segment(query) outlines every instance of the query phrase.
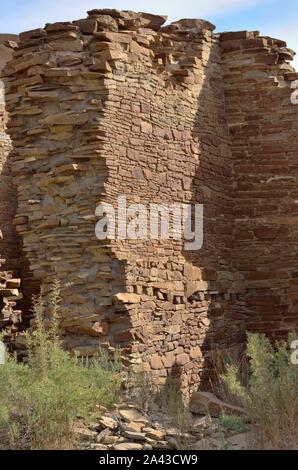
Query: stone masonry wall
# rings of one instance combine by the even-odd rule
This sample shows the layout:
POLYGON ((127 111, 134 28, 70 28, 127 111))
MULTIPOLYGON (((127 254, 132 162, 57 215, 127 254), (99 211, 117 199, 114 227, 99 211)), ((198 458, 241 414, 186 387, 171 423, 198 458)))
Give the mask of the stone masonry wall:
POLYGON ((221 40, 223 55, 223 73, 225 92, 226 112, 229 129, 233 168, 233 178, 235 202, 235 220, 233 266, 240 276, 241 287, 244 292, 243 301, 247 319, 247 330, 263 332, 275 337, 285 336, 289 330, 297 329, 298 313, 298 268, 298 201, 297 196, 298 170, 297 161, 298 109, 290 100, 293 90, 290 86, 298 77, 288 62, 294 55, 293 51, 287 49, 284 41, 260 36, 258 32, 222 33, 221 40))
POLYGON ((229 285, 231 276, 227 259, 231 245, 232 222, 229 180, 231 164, 229 158, 227 127, 224 120, 223 90, 218 85, 220 53, 218 45, 212 36, 212 25, 201 21, 183 20, 144 37, 129 33, 129 50, 121 44, 122 36, 109 35, 114 44, 120 41, 121 63, 109 86, 110 93, 105 105, 105 117, 101 122, 104 138, 104 154, 109 156, 106 161, 109 170, 105 187, 105 201, 116 204, 118 193, 127 195, 127 203, 168 203, 179 202, 204 203, 205 243, 199 254, 184 251, 184 242, 172 240, 155 241, 131 240, 113 243, 111 247, 117 258, 122 260, 121 275, 115 287, 116 314, 109 318, 109 333, 113 343, 128 346, 132 362, 152 372, 162 382, 171 374, 180 374, 182 383, 185 387, 198 382, 203 370, 207 368, 211 345, 230 345, 243 339, 241 319, 235 316, 228 307, 230 303, 229 285), (219 223, 215 232, 214 220, 219 223), (123 294, 123 280, 127 293, 123 294))
POLYGON ((212 354, 244 344, 246 328, 274 332, 293 326, 295 319, 295 252, 286 255, 288 241, 295 249, 297 238, 294 224, 296 206, 290 201, 295 195, 295 145, 284 141, 289 125, 294 138, 296 108, 290 104, 290 66, 285 63, 289 53, 283 45, 270 39, 258 38, 257 33, 213 34, 214 25, 202 20, 182 20, 164 27, 165 18, 156 15, 110 10, 92 10, 86 19, 64 23, 48 24, 42 29, 22 33, 12 61, 6 66, 4 76, 10 121, 8 127, 14 147, 10 157, 18 194, 18 208, 14 221, 23 241, 23 252, 29 268, 23 279, 25 296, 40 288, 46 304, 53 279, 60 278, 62 286, 62 326, 65 346, 86 355, 92 355, 100 343, 110 348, 120 345, 124 355, 135 368, 150 371, 157 383, 163 384, 171 374, 180 377, 182 387, 189 390, 210 376, 212 354), (127 204, 204 203, 204 245, 200 251, 185 251, 184 240, 121 240, 99 241, 95 235, 95 209, 101 201, 117 207, 118 195, 126 196, 127 204), (287 160, 286 167, 268 153, 272 147, 278 151, 276 140, 283 138, 282 158, 287 160), (271 223, 279 224, 274 246, 265 235, 272 232, 271 223), (277 207, 281 218, 287 209, 290 218, 271 220, 277 207), (265 199, 276 195, 276 204, 268 207, 265 199), (278 64, 270 64, 270 56, 276 55, 278 64), (266 322, 272 306, 273 323, 266 322), (277 255, 282 251, 286 259, 282 262, 277 255), (280 183, 285 191, 275 194, 280 183), (259 166, 260 158, 266 159, 266 164, 259 166), (263 277, 270 269, 275 275, 263 277))
MULTIPOLYGON (((12 180, 9 153, 11 149, 10 137, 6 133, 6 125, 7 117, 5 109, 4 90, 4 84, 0 79, 0 328, 5 327, 12 327, 13 331, 17 328, 21 320, 20 311, 17 307, 17 302, 21 297, 18 289, 20 285, 20 279, 16 278, 20 276, 20 260, 19 241, 13 224, 13 220, 16 210, 17 205, 16 190, 12 180)), ((11 50, 4 46, 4 41, 15 39, 14 35, 0 35, 0 70, 11 57, 11 50)))

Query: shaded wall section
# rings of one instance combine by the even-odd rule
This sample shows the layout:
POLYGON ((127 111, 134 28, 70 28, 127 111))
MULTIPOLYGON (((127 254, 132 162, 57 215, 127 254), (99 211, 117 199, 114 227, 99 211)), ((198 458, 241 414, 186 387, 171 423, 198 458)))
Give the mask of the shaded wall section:
POLYGON ((241 297, 247 318, 247 330, 263 332, 275 337, 285 336, 289 330, 297 329, 298 311, 298 249, 298 142, 298 106, 291 103, 291 96, 295 89, 295 81, 298 77, 289 62, 293 58, 294 52, 286 48, 286 43, 280 40, 260 36, 258 32, 225 33, 221 35, 221 43, 223 54, 223 74, 226 104, 226 113, 229 130, 233 169, 234 209, 235 220, 233 266, 240 277, 240 288, 245 294, 241 297))
MULTIPOLYGON (((13 221, 17 206, 16 188, 13 181, 9 156, 11 148, 11 142, 9 137, 6 132, 6 128, 7 116, 5 107, 4 84, 0 79, 0 328, 5 327, 12 327, 13 332, 21 320, 20 313, 17 307, 17 302, 21 297, 18 290, 20 283, 20 247, 19 239, 13 221)), ((18 36, 6 34, 0 34, 0 72, 7 61, 11 58, 12 54, 11 50, 3 44, 8 40, 13 41, 18 36)))

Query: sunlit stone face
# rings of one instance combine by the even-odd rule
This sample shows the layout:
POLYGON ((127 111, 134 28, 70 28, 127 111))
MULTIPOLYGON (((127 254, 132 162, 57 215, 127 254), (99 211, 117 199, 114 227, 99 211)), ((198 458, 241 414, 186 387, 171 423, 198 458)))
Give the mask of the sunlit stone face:
POLYGON ((4 105, 4 85, 2 81, 0 79, 0 105, 4 105))

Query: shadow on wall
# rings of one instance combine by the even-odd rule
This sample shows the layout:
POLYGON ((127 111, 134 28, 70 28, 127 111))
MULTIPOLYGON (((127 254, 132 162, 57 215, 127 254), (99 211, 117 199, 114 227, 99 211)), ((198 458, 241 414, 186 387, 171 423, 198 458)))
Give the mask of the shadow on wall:
POLYGON ((13 223, 13 219, 16 212, 17 202, 16 189, 13 183, 13 178, 11 172, 11 163, 9 158, 9 154, 11 150, 11 145, 10 140, 6 132, 6 121, 4 85, 0 79, 0 259, 0 267, 2 271, 10 271, 14 277, 20 277, 20 259, 19 238, 13 223))
POLYGON ((20 242, 13 221, 16 211, 17 201, 16 190, 11 172, 11 167, 9 157, 11 149, 11 143, 6 131, 6 117, 4 95, 4 86, 0 79, 0 329, 9 329, 9 333, 6 336, 6 340, 9 344, 15 333, 22 327, 21 307, 22 296, 19 291, 21 271, 20 260, 20 242))
POLYGON ((205 75, 197 99, 197 111, 192 132, 192 138, 194 145, 198 145, 200 150, 191 187, 191 205, 203 204, 203 245, 201 249, 196 251, 184 251, 185 259, 193 265, 201 269, 203 284, 199 282, 197 291, 193 288, 193 292, 188 299, 189 309, 194 311, 196 320, 194 326, 202 329, 202 337, 198 339, 203 355, 203 366, 200 377, 200 389, 211 388, 216 381, 218 373, 228 356, 237 356, 245 344, 245 317, 241 312, 241 307, 238 302, 238 296, 233 284, 237 279, 237 273, 232 271, 231 254, 234 246, 233 233, 233 211, 232 164, 229 146, 229 137, 225 111, 225 105, 223 85, 221 74, 221 56, 220 45, 218 41, 212 41, 211 47, 204 46, 202 59, 204 66, 205 75), (205 307, 202 312, 201 306, 205 307))
MULTIPOLYGON (((0 241, 0 257, 4 257, 7 260, 1 269, 12 272, 13 277, 22 279, 22 286, 26 286, 26 289, 22 290, 22 297, 18 303, 18 307, 23 311, 21 329, 26 329, 29 325, 31 314, 32 295, 40 294, 40 280, 33 279, 33 275, 30 271, 27 259, 23 254, 22 246, 22 242, 13 221, 17 210, 17 189, 14 183, 12 173, 12 163, 10 154, 11 146, 9 138, 6 132, 6 125, 7 117, 5 111, 5 91, 3 82, 0 79, 0 121, 3 117, 2 123, 0 122, 0 215, 0 228, 4 237, 0 241)), ((0 74, 5 65, 12 57, 12 49, 6 47, 5 42, 8 41, 18 42, 18 36, 13 34, 0 34, 0 74)))
MULTIPOLYGON (((140 306, 130 305, 128 313, 132 318, 132 331, 121 332, 123 338, 132 342, 132 346, 140 352, 143 362, 150 362, 151 371, 159 384, 168 384, 174 377, 183 389, 210 388, 210 381, 214 372, 213 355, 225 355, 243 345, 245 341, 245 328, 244 317, 238 312, 237 295, 234 291, 235 274, 231 269, 231 254, 233 247, 233 204, 231 190, 232 168, 229 147, 220 64, 220 48, 218 42, 207 34, 198 58, 202 63, 198 75, 201 79, 193 106, 198 111, 180 122, 178 114, 185 111, 183 100, 188 99, 189 81, 185 87, 179 87, 176 107, 173 112, 179 124, 168 115, 164 123, 166 136, 161 143, 165 148, 173 150, 173 156, 169 152, 163 161, 164 154, 158 152, 159 139, 155 143, 155 158, 159 164, 160 171, 166 178, 162 183, 156 175, 154 181, 159 183, 157 192, 151 191, 151 201, 170 194, 174 203, 173 193, 180 203, 204 204, 204 240, 202 249, 198 251, 185 251, 179 241, 176 246, 175 241, 157 247, 151 258, 155 256, 157 272, 163 269, 164 280, 157 283, 152 279, 145 281, 153 290, 148 305, 144 301, 140 306), (181 262, 181 253, 186 261, 182 278, 179 268, 161 268, 159 256, 166 246, 170 265, 181 262), (174 279, 185 286, 184 294, 178 289, 168 292, 166 285, 174 279), (184 129, 183 140, 172 138, 172 131, 184 129), (192 278, 187 270, 193 268, 201 276, 192 278), (173 128, 166 130, 170 122, 173 128)), ((200 21, 190 25, 194 20, 180 20, 179 25, 179 48, 172 47, 175 64, 172 69, 165 52, 160 54, 164 61, 161 67, 162 72, 169 72, 168 78, 176 84, 190 79, 195 51, 199 49, 203 34, 196 32, 193 38, 190 34, 200 21), (189 36, 191 41, 181 39, 189 36)), ((156 106, 156 95, 149 95, 147 108, 156 106)), ((140 246, 137 253, 148 261, 149 255, 140 246)), ((151 189, 148 182, 148 188, 140 187, 139 193, 148 198, 147 192, 151 189)), ((140 151, 137 164, 146 166, 147 160, 142 163, 140 151)), ((173 26, 173 43, 175 40, 175 25, 169 25, 168 30, 173 26)), ((132 252, 134 247, 130 244, 129 248, 132 252)))
MULTIPOLYGON (((5 130, 7 117, 5 111, 5 91, 3 82, 0 79, 0 120, 3 118, 2 124, 0 123, 0 202, 0 228, 4 237, 0 241, 0 257, 7 259, 1 269, 12 272, 13 277, 22 279, 22 284, 27 285, 27 278, 32 276, 27 265, 27 261, 22 255, 21 241, 13 222, 17 209, 17 190, 11 172, 11 161, 9 154, 11 147, 10 141, 5 130)), ((27 290, 22 293, 24 297, 18 302, 18 306, 25 314, 21 316, 23 324, 19 328, 24 328, 28 327, 30 314, 29 315, 32 294, 38 294, 40 282, 35 282, 34 287, 29 291, 27 290)), ((5 41, 18 41, 18 36, 13 34, 0 34, 0 74, 6 63, 11 59, 12 55, 11 49, 5 46, 5 41)))

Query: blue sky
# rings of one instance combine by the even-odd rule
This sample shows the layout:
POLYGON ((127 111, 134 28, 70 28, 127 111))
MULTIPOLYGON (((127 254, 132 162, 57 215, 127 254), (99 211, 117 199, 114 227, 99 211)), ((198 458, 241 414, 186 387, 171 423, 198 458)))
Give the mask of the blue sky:
MULTIPOLYGON (((235 31, 244 29, 253 30, 260 30, 263 35, 268 35, 286 40, 291 48, 298 52, 298 29, 297 25, 298 15, 298 4, 297 0, 248 0, 125 0, 0 0, 0 33, 15 33, 43 26, 47 22, 70 20, 86 17, 86 10, 94 8, 108 8, 129 9, 137 11, 145 11, 168 15, 170 22, 182 18, 204 18, 217 25, 217 31, 235 31)), ((294 63, 298 69, 298 56, 294 63)))

